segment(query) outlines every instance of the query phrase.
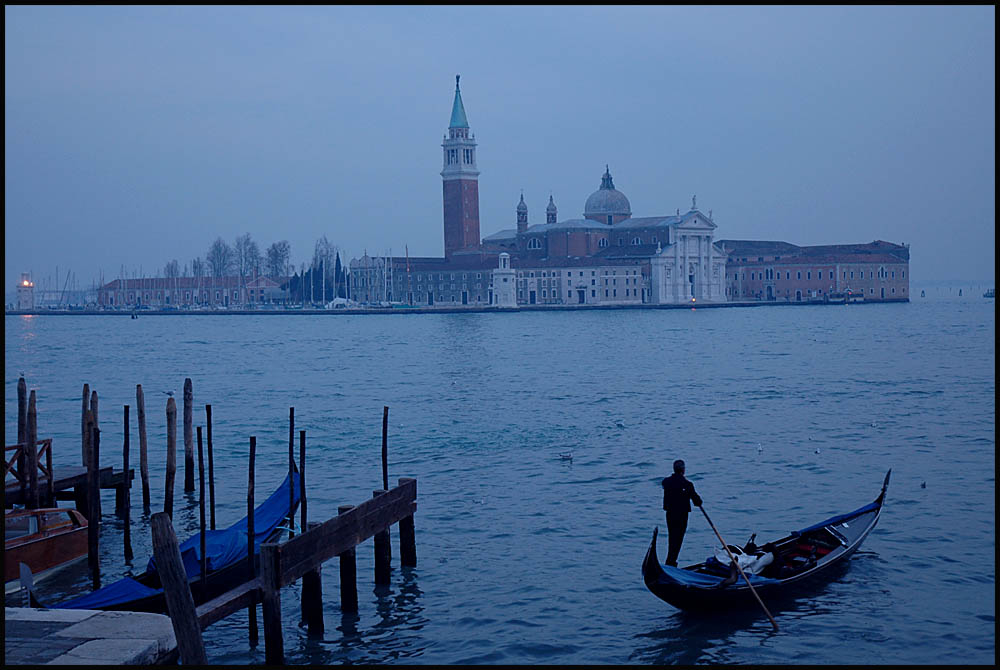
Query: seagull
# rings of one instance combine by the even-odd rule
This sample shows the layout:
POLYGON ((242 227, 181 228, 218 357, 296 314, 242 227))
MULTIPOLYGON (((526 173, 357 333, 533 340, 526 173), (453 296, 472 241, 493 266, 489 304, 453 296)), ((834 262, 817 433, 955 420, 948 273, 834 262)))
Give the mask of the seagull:
POLYGON ((877 422, 874 421, 870 423, 870 426, 874 428, 875 427, 877 427, 877 422))
POLYGON ((820 451, 819 447, 817 447, 814 453, 819 455, 820 451))
POLYGON ((763 452, 763 448, 760 442, 757 446, 758 453, 762 453, 763 452))
POLYGON ((621 429, 624 429, 625 427, 623 421, 619 420, 617 421, 616 422, 616 426, 621 429))
POLYGON ((567 452, 563 453, 558 454, 562 460, 567 460, 572 461, 573 457, 572 452, 567 452))
POLYGON ((173 391, 163 391, 163 393, 170 397, 173 397, 174 393, 173 391))

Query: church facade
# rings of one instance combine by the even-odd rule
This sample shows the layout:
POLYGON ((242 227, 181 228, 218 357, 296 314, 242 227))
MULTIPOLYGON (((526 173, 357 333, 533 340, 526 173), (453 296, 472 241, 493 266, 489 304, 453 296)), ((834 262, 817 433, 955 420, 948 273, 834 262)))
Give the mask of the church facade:
MULTIPOLYGON (((654 216, 633 217, 630 200, 616 188, 607 165, 598 189, 586 199, 581 217, 560 220, 555 200, 550 196, 543 223, 531 224, 523 194, 514 211, 514 226, 481 238, 475 135, 471 133, 457 77, 452 112, 442 147, 444 257, 376 257, 365 255, 349 263, 349 297, 363 304, 384 304, 513 307, 523 305, 605 305, 718 303, 736 300, 818 299, 847 284, 832 279, 834 273, 854 272, 874 278, 874 271, 901 282, 878 292, 882 299, 908 299, 906 271, 908 247, 877 241, 878 259, 863 245, 815 248, 776 243, 741 241, 720 242, 715 240, 716 223, 698 208, 695 197, 688 212, 654 216), (806 269, 809 279, 802 280, 800 263, 821 262, 831 281, 821 286, 811 279, 820 267, 806 269), (774 245, 769 254, 743 254, 755 244, 774 245), (798 279, 794 280, 789 263, 795 264, 798 279), (781 244, 789 248, 782 257, 781 244)), ((865 299, 878 299, 871 285, 865 299)))

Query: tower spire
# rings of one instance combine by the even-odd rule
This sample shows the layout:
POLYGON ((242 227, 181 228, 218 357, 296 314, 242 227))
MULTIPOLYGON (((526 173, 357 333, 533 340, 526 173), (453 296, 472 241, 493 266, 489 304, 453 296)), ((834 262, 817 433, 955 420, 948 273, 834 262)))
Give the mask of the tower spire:
POLYGON ((460 75, 456 75, 456 87, 452 113, 449 128, 469 128, 469 126, 463 104, 460 91, 459 84, 460 75))

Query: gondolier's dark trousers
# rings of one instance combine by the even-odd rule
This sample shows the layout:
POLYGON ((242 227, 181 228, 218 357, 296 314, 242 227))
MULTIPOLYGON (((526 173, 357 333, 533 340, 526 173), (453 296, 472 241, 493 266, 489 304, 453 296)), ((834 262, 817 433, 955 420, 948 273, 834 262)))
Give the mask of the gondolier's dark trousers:
POLYGON ((686 511, 672 513, 669 511, 666 512, 666 521, 668 532, 668 552, 665 564, 676 567, 679 554, 687 526, 689 513, 686 511))

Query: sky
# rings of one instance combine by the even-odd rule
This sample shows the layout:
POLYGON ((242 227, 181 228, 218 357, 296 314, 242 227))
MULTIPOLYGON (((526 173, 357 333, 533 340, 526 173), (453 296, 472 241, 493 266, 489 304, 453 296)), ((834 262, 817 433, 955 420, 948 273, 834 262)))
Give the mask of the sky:
POLYGON ((909 244, 913 280, 995 279, 995 6, 739 6, 367 6, 7 6, 5 10, 5 295, 24 271, 51 287, 69 271, 81 288, 126 274, 153 276, 174 258, 184 267, 220 237, 229 242, 248 232, 263 250, 275 241, 289 240, 295 265, 310 261, 316 240, 325 235, 347 259, 364 254, 443 255, 441 141, 448 128, 457 73, 478 150, 481 236, 515 227, 515 208, 523 191, 531 223, 543 223, 550 194, 562 219, 578 218, 607 166, 636 216, 668 215, 696 204, 715 218, 717 239, 779 240, 804 245, 886 241, 909 244))

